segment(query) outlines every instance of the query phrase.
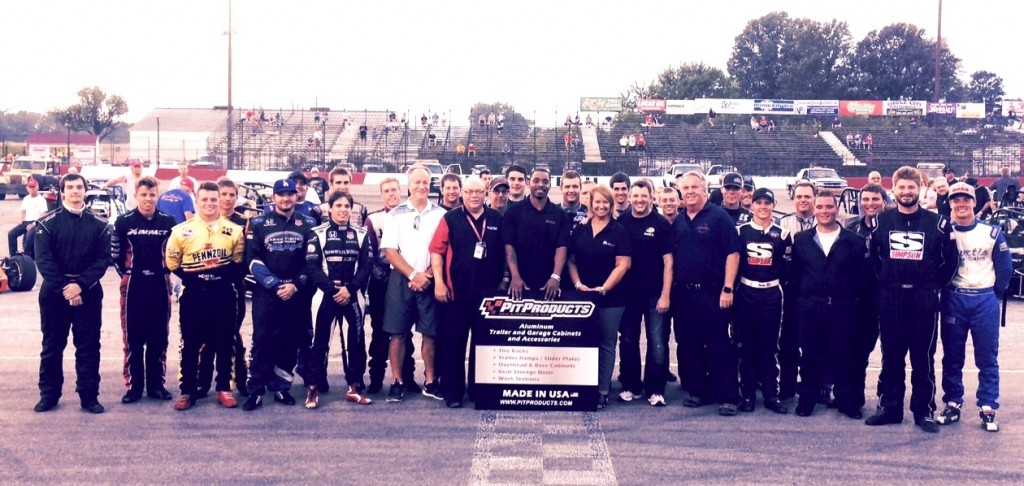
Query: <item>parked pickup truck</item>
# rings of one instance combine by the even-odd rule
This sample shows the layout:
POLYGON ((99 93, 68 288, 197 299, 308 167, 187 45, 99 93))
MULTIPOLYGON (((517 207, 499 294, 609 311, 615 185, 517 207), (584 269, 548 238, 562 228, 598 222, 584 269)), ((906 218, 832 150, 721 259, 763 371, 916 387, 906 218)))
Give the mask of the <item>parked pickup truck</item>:
POLYGON ((672 164, 663 176, 663 187, 675 187, 675 179, 676 177, 690 171, 695 171, 703 174, 704 172, 702 168, 699 164, 672 164))
POLYGON ((812 167, 810 168, 800 169, 793 181, 787 183, 787 192, 791 200, 794 198, 795 185, 801 181, 809 181, 819 190, 828 189, 838 194, 848 187, 848 183, 846 179, 840 177, 834 169, 822 167, 812 167))

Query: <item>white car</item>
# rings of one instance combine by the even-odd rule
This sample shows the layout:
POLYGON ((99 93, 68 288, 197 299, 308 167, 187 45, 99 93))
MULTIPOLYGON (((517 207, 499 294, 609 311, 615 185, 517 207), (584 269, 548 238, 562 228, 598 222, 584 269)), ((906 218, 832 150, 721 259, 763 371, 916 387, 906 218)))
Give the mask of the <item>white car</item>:
POLYGON ((675 187, 675 178, 679 175, 692 171, 698 172, 703 174, 703 170, 699 164, 672 164, 663 176, 663 187, 675 187))

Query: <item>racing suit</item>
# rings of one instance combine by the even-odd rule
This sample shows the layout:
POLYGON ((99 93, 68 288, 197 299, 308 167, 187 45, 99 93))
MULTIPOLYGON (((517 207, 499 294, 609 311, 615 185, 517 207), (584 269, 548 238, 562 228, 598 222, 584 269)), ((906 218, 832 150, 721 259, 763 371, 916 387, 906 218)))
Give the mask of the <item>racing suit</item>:
POLYGON ((311 346, 311 333, 302 317, 311 313, 310 304, 300 296, 300 292, 316 291, 308 277, 307 250, 315 238, 312 229, 316 224, 316 219, 296 213, 286 216, 275 211, 259 216, 250 221, 250 230, 246 237, 246 265, 256 281, 253 297, 253 340, 249 370, 248 390, 250 394, 263 395, 268 387, 273 391, 284 391, 291 387, 299 347, 307 349, 311 346), (290 299, 284 300, 277 295, 278 288, 285 284, 294 284, 298 290, 290 299))
MULTIPOLYGON (((369 367, 371 383, 383 383, 389 355, 390 334, 383 330, 383 320, 385 305, 385 297, 391 271, 391 267, 379 245, 382 235, 382 230, 388 210, 383 209, 370 213, 364 220, 375 253, 370 278, 367 287, 368 301, 366 311, 370 315, 371 335, 369 350, 369 367)), ((406 342, 406 355, 402 368, 404 376, 403 383, 410 384, 415 383, 415 361, 414 357, 415 347, 411 335, 406 342)), ((355 217, 354 211, 351 217, 355 217)))
MULTIPOLYGON (((784 300, 783 319, 780 334, 779 351, 778 356, 780 371, 779 387, 780 391, 780 399, 784 400, 792 397, 796 394, 796 390, 800 355, 798 326, 796 322, 796 305, 799 299, 793 285, 784 285, 783 290, 789 297, 784 300)), ((812 215, 805 219, 795 213, 783 217, 779 219, 778 225, 789 232, 790 236, 795 240, 796 235, 815 226, 815 220, 812 215)))
POLYGON ((909 351, 912 370, 911 378, 912 388, 910 408, 916 420, 935 412, 934 356, 937 333, 938 291, 949 283, 958 265, 957 245, 952 239, 949 222, 942 216, 920 208, 912 214, 904 214, 893 208, 877 215, 877 227, 869 239, 870 262, 879 282, 877 291, 882 351, 882 366, 878 387, 880 413, 902 414, 906 389, 905 376, 905 360, 909 351))
POLYGON ((341 333, 340 321, 343 317, 348 326, 347 346, 343 346, 347 352, 347 359, 344 371, 347 383, 362 389, 367 360, 362 306, 359 301, 359 293, 366 287, 372 269, 374 250, 365 228, 342 225, 331 222, 314 228, 315 239, 308 249, 307 257, 313 260, 311 275, 315 284, 324 294, 317 313, 312 351, 307 366, 311 376, 310 381, 322 390, 327 381, 327 364, 330 341, 334 322, 338 320, 341 333), (350 296, 348 304, 339 304, 331 298, 342 286, 348 290, 350 296))
MULTIPOLYGON (((234 285, 240 272, 245 242, 243 228, 222 217, 210 223, 198 216, 174 227, 167 245, 166 258, 167 268, 181 279, 184 287, 179 303, 179 317, 181 328, 181 377, 180 390, 182 395, 195 396, 198 389, 200 353, 203 347, 212 347, 215 354, 229 356, 233 347, 236 297, 234 285)), ((217 363, 216 391, 231 391, 231 364, 229 359, 217 363)))
POLYGON ((789 232, 775 224, 763 228, 753 221, 737 227, 743 245, 738 273, 738 284, 735 291, 734 327, 739 348, 740 363, 739 368, 741 398, 754 400, 759 382, 764 401, 778 398, 778 354, 783 302, 783 293, 781 282, 785 280, 790 263, 793 241, 789 232))
MULTIPOLYGON (((863 407, 866 402, 865 390, 870 356, 876 346, 879 336, 879 316, 877 302, 873 296, 877 285, 876 278, 872 272, 864 272, 864 291, 859 294, 856 302, 857 336, 855 337, 856 351, 854 358, 853 380, 856 385, 853 390, 852 406, 863 407)), ((866 241, 877 225, 876 217, 860 216, 849 222, 845 227, 866 241)))
POLYGON ((158 211, 148 218, 135 209, 116 220, 111 238, 112 259, 117 273, 121 276, 120 291, 121 322, 124 350, 123 373, 126 389, 141 391, 147 384, 151 391, 163 390, 164 386, 170 315, 170 302, 171 288, 165 258, 165 247, 175 223, 174 217, 158 211))
POLYGON ((76 350, 77 391, 83 403, 97 400, 99 384, 101 310, 103 294, 100 281, 110 264, 110 236, 107 221, 95 215, 87 209, 73 210, 63 205, 46 214, 37 222, 35 246, 36 264, 43 281, 39 293, 42 340, 39 386, 41 398, 56 400, 61 397, 63 382, 63 356, 69 332, 73 332, 73 340, 76 350), (72 306, 63 296, 63 288, 73 282, 81 287, 82 305, 72 306))

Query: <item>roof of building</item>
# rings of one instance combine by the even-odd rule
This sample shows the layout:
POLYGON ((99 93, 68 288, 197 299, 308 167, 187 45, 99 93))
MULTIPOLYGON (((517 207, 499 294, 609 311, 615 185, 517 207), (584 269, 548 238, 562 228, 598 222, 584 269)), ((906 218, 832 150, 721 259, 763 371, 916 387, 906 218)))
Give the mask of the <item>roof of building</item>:
POLYGON ((37 144, 51 144, 62 145, 66 144, 87 145, 95 145, 97 141, 96 135, 75 133, 69 135, 66 133, 51 133, 49 134, 28 134, 27 141, 28 145, 37 144))
POLYGON ((157 131, 159 119, 159 130, 170 132, 209 132, 226 131, 227 109, 199 108, 155 108, 130 128, 131 131, 157 131))

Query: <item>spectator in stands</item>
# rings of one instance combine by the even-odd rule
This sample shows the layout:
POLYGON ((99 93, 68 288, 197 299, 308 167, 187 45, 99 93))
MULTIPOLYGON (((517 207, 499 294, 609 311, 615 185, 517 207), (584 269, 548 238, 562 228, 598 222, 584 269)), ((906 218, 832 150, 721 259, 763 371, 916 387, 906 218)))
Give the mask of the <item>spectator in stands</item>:
POLYGON ((637 150, 641 152, 645 152, 646 146, 646 139, 643 133, 639 133, 637 137, 637 150))
POLYGON ((432 116, 432 126, 438 126, 439 119, 439 115, 435 112, 432 116))
POLYGON ((713 127, 715 126, 716 113, 712 110, 714 109, 709 109, 708 115, 707 116, 707 120, 710 126, 713 127))
POLYGON ((447 126, 447 120, 446 115, 442 114, 441 119, 441 126, 447 126))
POLYGON ((420 118, 421 126, 421 127, 426 128, 428 120, 427 116, 424 114, 422 114, 420 118))
POLYGON ((461 142, 457 145, 456 150, 456 154, 458 155, 462 155, 466 153, 466 146, 462 143, 461 142))
POLYGON ((567 114, 566 117, 564 124, 564 126, 568 127, 572 125, 572 120, 571 115, 567 114))
POLYGON ((847 133, 845 139, 845 141, 847 148, 854 148, 853 143, 853 134, 851 133, 847 133))
POLYGON ((511 148, 507 142, 503 144, 502 151, 503 155, 506 157, 510 156, 511 152, 511 148))
POLYGON ((377 141, 379 136, 377 128, 375 127, 372 131, 372 135, 371 135, 373 143, 377 141))
POLYGON ((625 154, 628 148, 628 142, 629 144, 628 135, 624 133, 619 140, 620 150, 621 150, 621 154, 625 154))
POLYGON ((840 119, 837 115, 832 122, 832 127, 833 129, 837 129, 842 127, 842 124, 840 119))
POLYGON ((587 114, 586 118, 585 119, 585 126, 588 128, 592 128, 593 124, 592 118, 590 114, 587 114))
POLYGON ((318 125, 320 124, 321 120, 321 116, 319 112, 320 111, 316 111, 314 117, 314 123, 318 125))
POLYGON ((431 131, 431 132, 428 133, 428 145, 431 146, 435 146, 436 144, 436 134, 431 131))
POLYGON ((749 120, 749 123, 751 130, 756 132, 759 131, 759 125, 756 116, 752 115, 751 116, 749 120))
POLYGON ((580 126, 580 120, 578 112, 575 116, 574 123, 575 126, 580 126))
POLYGON ((469 143, 467 150, 468 154, 468 157, 475 157, 476 155, 476 148, 474 144, 473 143, 469 143))
POLYGON ((775 119, 769 119, 768 124, 768 131, 774 131, 776 128, 776 124, 774 120, 775 119))
POLYGON ((871 151, 873 146, 873 139, 872 134, 868 133, 865 138, 864 141, 865 148, 869 151, 871 151))
POLYGON ((1016 191, 1021 188, 1020 182, 1016 179, 1010 177, 1010 168, 1004 166, 1000 171, 1001 176, 991 187, 994 197, 994 201, 999 204, 1003 204, 1010 189, 1012 186, 1013 190, 1011 196, 1015 201, 1016 191))
POLYGON ((758 122, 759 128, 762 130, 766 130, 768 127, 768 121, 766 117, 762 115, 758 122))
POLYGON ((496 115, 492 112, 488 114, 487 123, 490 127, 496 125, 496 115))
POLYGON ((857 132, 854 136, 854 146, 859 149, 863 149, 863 140, 861 132, 857 132))
POLYGON ((628 139, 628 150, 631 152, 635 151, 637 146, 637 139, 635 135, 633 134, 629 134, 628 139))
POLYGON ((478 118, 478 126, 482 128, 486 125, 486 119, 485 115, 481 113, 478 118))
POLYGON ((567 133, 563 136, 564 146, 565 149, 568 150, 571 148, 573 140, 573 135, 569 132, 565 132, 567 133))
POLYGON ((648 127, 653 126, 655 122, 654 119, 653 115, 649 114, 648 113, 645 117, 643 125, 648 127))

